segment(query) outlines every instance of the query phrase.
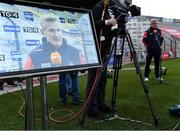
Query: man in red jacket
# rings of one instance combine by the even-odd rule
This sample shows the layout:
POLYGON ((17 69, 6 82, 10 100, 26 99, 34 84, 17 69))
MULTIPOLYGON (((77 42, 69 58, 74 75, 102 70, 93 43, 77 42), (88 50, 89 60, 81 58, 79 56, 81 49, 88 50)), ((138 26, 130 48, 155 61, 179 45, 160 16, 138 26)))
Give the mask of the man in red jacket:
POLYGON ((152 20, 151 23, 151 25, 149 29, 145 31, 142 41, 146 47, 147 51, 146 61, 145 70, 145 81, 149 81, 150 66, 152 58, 154 58, 155 68, 155 74, 156 80, 162 80, 164 79, 160 78, 160 72, 159 68, 161 55, 161 48, 163 40, 162 33, 161 35, 161 31, 158 27, 157 22, 156 20, 152 20))

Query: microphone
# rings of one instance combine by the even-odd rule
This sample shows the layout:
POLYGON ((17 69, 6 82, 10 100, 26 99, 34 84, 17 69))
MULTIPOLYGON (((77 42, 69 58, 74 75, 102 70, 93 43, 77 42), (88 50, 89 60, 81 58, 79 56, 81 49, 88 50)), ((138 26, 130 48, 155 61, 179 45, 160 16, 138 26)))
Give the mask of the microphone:
POLYGON ((158 33, 157 29, 156 29, 153 31, 156 35, 158 33))
POLYGON ((155 40, 158 41, 159 46, 161 47, 161 44, 158 38, 157 33, 158 35, 158 30, 156 29, 153 31, 155 35, 155 40))
POLYGON ((155 39, 158 40, 157 34, 158 32, 156 28, 153 32, 155 35, 155 39))
POLYGON ((61 64, 62 64, 62 57, 60 53, 58 52, 52 52, 50 56, 51 63, 54 65, 61 64))

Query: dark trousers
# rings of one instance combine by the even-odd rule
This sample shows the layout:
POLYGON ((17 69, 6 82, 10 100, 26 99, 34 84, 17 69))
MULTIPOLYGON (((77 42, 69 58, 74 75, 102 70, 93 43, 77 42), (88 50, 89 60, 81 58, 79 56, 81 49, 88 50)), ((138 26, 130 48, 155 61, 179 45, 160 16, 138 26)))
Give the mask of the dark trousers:
POLYGON ((160 75, 159 69, 160 71, 159 67, 160 63, 161 51, 159 50, 148 50, 147 53, 146 60, 145 71, 145 75, 144 73, 145 77, 149 77, 150 70, 150 66, 152 58, 154 58, 155 70, 155 76, 157 79, 160 75))
MULTIPOLYGON (((94 97, 93 95, 92 100, 88 109, 88 111, 92 111, 91 112, 98 110, 97 109, 105 104, 105 91, 107 80, 107 69, 105 69, 102 73, 96 88, 94 93, 94 97)), ((88 97, 91 90, 96 77, 96 75, 97 69, 92 69, 88 71, 88 77, 87 92, 87 97, 88 97)))
MULTIPOLYGON (((61 101, 65 103, 67 100, 67 75, 69 74, 65 73, 61 73, 59 76, 59 93, 61 101)), ((71 83, 72 87, 72 95, 73 93, 72 97, 72 101, 78 101, 79 99, 78 84, 78 73, 70 73, 71 82, 73 83, 71 83)))

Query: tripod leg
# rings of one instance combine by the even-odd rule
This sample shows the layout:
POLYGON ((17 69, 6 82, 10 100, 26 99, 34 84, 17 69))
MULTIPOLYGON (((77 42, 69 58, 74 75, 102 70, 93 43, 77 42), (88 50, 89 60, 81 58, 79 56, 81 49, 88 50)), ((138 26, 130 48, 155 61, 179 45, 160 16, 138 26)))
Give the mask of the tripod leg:
MULTIPOLYGON (((113 110, 116 111, 116 96, 117 92, 118 80, 119 73, 119 69, 115 69, 114 74, 113 87, 112 98, 111 105, 113 110)), ((119 65, 119 62, 118 63, 119 65)))
POLYGON ((155 114, 153 110, 152 106, 148 93, 149 91, 146 84, 144 80, 144 77, 143 77, 141 69, 137 59, 135 49, 134 49, 132 41, 129 33, 127 33, 126 36, 127 41, 130 51, 132 57, 136 68, 137 73, 138 72, 141 82, 143 88, 145 93, 146 97, 150 110, 151 111, 155 126, 156 125, 158 125, 158 119, 155 114))
POLYGON ((124 36, 120 37, 123 39, 121 47, 121 52, 117 52, 117 39, 114 44, 115 45, 114 58, 113 68, 115 69, 114 76, 113 85, 112 98, 111 105, 113 110, 116 111, 116 99, 117 91, 118 83, 119 71, 122 67, 122 59, 124 48, 125 37, 124 36))

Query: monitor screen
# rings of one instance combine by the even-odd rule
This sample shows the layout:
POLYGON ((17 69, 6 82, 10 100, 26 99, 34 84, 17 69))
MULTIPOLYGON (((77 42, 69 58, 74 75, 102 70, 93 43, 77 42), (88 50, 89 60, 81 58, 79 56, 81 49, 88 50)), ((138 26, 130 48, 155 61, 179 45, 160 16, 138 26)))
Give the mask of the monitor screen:
POLYGON ((0 51, 0 77, 6 77, 23 76, 43 74, 48 74, 53 73, 58 71, 61 72, 65 71, 96 67, 96 66, 100 66, 100 61, 94 29, 92 19, 91 12, 87 10, 83 10, 60 7, 34 4, 36 5, 30 6, 27 4, 21 4, 13 3, 15 4, 0 3, 0 42, 1 46, 0 51))

